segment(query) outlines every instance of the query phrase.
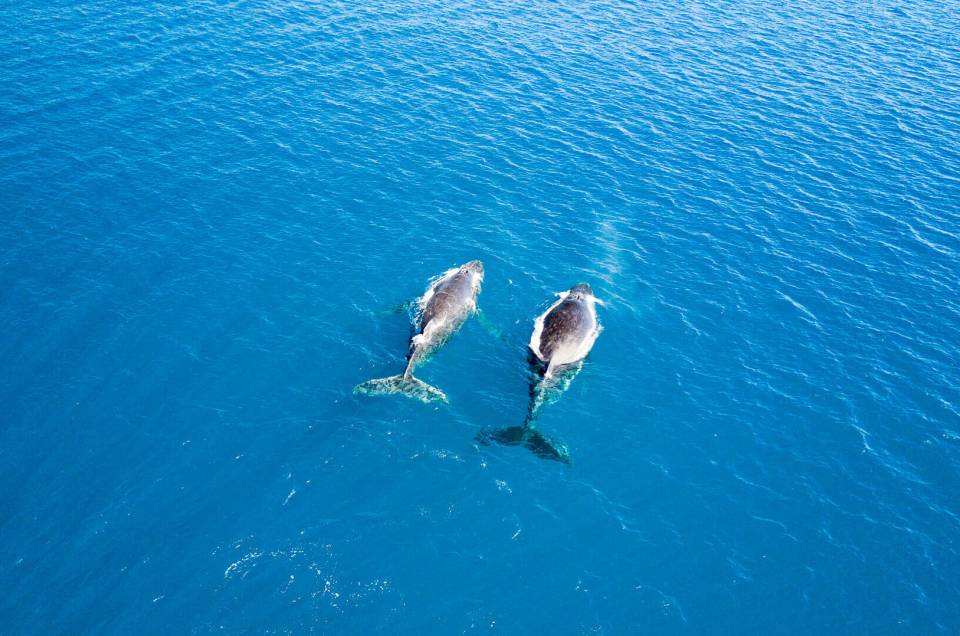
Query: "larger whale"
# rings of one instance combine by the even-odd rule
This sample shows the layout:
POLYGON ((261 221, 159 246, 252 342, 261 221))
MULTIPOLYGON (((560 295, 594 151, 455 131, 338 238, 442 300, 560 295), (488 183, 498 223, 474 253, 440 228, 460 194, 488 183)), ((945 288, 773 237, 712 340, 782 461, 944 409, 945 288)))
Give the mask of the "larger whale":
POLYGON ((413 371, 456 332, 469 316, 477 311, 477 301, 484 275, 484 269, 480 260, 473 260, 458 267, 452 268, 430 281, 425 292, 414 304, 414 321, 415 333, 410 340, 407 366, 402 374, 389 377, 370 380, 355 387, 354 393, 370 395, 400 394, 427 402, 448 400, 441 390, 413 377, 413 371))
POLYGON ((536 424, 543 406, 558 399, 578 372, 601 330, 596 313, 596 306, 599 302, 589 284, 581 283, 558 295, 559 299, 534 321, 534 327, 528 347, 528 359, 531 365, 530 399, 526 418, 521 425, 481 433, 476 439, 486 445, 492 441, 513 445, 522 444, 541 457, 569 463, 569 453, 565 445, 554 442, 537 430, 536 424))

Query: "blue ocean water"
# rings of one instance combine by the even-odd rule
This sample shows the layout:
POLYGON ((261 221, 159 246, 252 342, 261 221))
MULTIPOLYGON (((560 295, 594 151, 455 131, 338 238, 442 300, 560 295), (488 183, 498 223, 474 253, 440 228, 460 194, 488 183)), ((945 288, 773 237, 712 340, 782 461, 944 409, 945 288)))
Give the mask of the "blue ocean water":
POLYGON ((0 633, 636 634, 956 634, 960 628, 960 98, 960 9, 955 2, 590 1, 150 2, 27 0, 0 8, 0 633), (571 448, 569 468, 516 447, 476 446, 479 430, 522 422, 527 403, 526 346, 535 318, 560 291, 581 280, 594 285, 604 332, 566 394, 543 412, 540 426, 571 448), (352 395, 356 383, 402 370, 410 325, 390 308, 421 294, 429 277, 475 257, 487 266, 480 307, 503 334, 496 339, 474 319, 417 374, 449 395, 449 406, 352 395))

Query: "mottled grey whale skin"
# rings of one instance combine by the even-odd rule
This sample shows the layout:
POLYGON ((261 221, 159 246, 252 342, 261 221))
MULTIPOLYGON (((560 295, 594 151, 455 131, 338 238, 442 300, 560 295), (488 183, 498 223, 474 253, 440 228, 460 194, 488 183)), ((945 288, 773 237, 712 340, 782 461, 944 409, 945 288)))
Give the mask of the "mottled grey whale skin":
POLYGON ((411 342, 411 354, 405 375, 409 375, 419 360, 446 340, 449 335, 456 331, 476 308, 476 299, 479 293, 484 271, 482 263, 477 259, 463 265, 453 273, 447 273, 430 286, 419 302, 420 310, 417 322, 419 329, 411 342))
POLYGON ((484 274, 484 267, 478 259, 447 271, 432 281, 425 292, 416 302, 416 315, 414 319, 415 333, 411 339, 407 364, 404 373, 400 375, 371 380, 356 386, 353 393, 368 395, 401 394, 426 402, 435 401, 446 401, 446 396, 441 390, 417 379, 413 375, 414 369, 451 336, 476 309, 476 300, 479 294, 484 274))
POLYGON ((536 421, 550 394, 559 395, 576 372, 562 373, 566 369, 574 369, 587 355, 600 331, 595 309, 598 302, 588 284, 580 283, 561 295, 561 298, 536 319, 528 349, 531 368, 530 398, 526 420, 520 425, 480 433, 476 439, 485 445, 493 441, 504 444, 525 446, 540 457, 569 463, 569 452, 565 445, 555 442, 536 430, 536 421))
POLYGON ((453 274, 445 278, 440 279, 432 289, 433 293, 422 308, 422 314, 420 318, 421 332, 435 319, 444 320, 459 316, 467 305, 475 300, 476 292, 474 285, 474 277, 475 273, 483 274, 482 262, 473 261, 462 266, 453 274))

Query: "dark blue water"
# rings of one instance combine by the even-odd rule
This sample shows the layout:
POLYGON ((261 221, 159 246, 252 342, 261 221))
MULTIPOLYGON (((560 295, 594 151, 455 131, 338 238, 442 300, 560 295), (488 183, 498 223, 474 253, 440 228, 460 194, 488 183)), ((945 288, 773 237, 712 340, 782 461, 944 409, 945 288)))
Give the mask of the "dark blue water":
POLYGON ((960 628, 960 7, 954 2, 499 2, 27 2, 0 8, 0 633, 635 634, 956 634, 960 628), (475 445, 479 430, 522 422, 527 405, 526 346, 535 318, 561 290, 583 280, 594 285, 604 330, 579 376, 541 418, 540 427, 570 447, 572 466, 543 460, 522 448, 475 445), (422 292, 429 277, 476 257, 488 271, 479 304, 502 339, 473 319, 417 375, 447 392, 449 405, 352 395, 356 383, 402 370, 409 331, 407 317, 389 310, 422 292))

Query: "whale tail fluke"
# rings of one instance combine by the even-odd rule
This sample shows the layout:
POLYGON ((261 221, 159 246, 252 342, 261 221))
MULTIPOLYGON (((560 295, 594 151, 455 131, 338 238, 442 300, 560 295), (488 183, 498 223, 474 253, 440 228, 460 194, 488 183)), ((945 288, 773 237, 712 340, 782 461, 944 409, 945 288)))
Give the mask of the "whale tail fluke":
POLYGON ((407 374, 369 380, 354 387, 354 394, 361 395, 388 395, 397 394, 416 399, 426 403, 433 402, 448 402, 447 397, 441 390, 407 374))
POLYGON ((475 438, 480 444, 489 445, 494 442, 506 445, 522 445, 541 458, 553 460, 566 464, 570 463, 569 451, 566 445, 555 441, 544 435, 531 426, 525 424, 493 430, 482 431, 475 438))

